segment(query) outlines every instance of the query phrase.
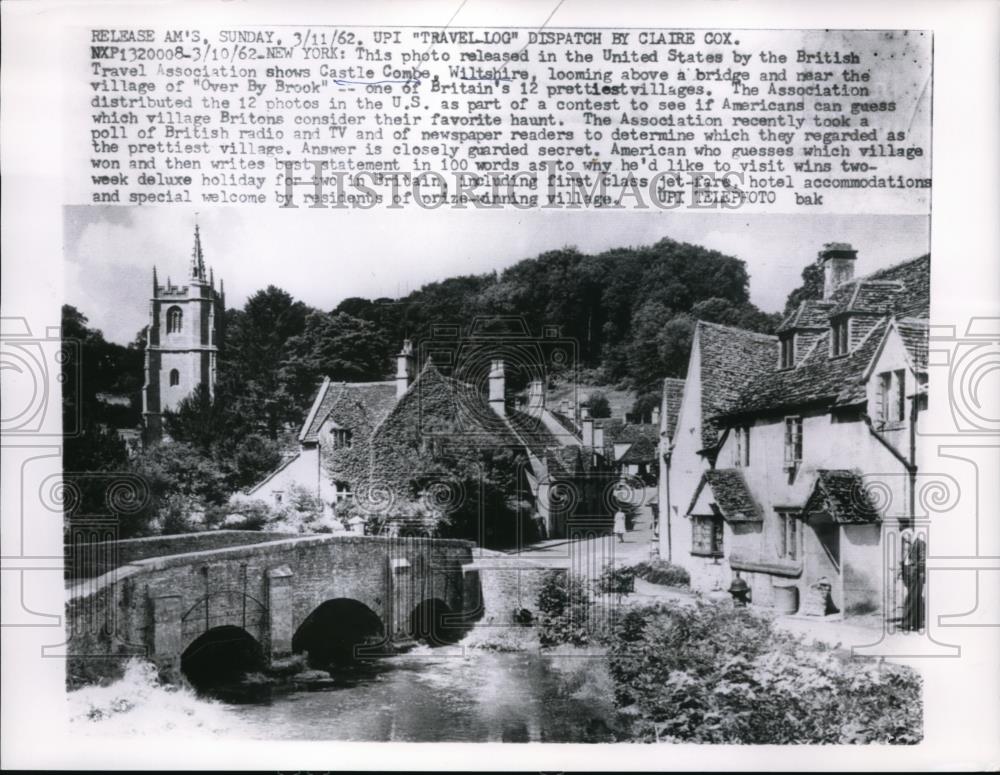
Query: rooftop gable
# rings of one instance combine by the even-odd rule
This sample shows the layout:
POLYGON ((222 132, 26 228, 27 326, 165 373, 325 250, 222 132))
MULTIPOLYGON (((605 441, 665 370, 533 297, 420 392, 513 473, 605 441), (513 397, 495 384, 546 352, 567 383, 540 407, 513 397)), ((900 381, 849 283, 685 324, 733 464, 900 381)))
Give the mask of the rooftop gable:
POLYGON ((699 321, 697 325, 695 334, 700 354, 702 441, 705 448, 713 447, 717 444, 722 426, 715 421, 717 417, 729 411, 737 405, 744 389, 757 375, 775 370, 777 360, 777 337, 737 328, 699 321))

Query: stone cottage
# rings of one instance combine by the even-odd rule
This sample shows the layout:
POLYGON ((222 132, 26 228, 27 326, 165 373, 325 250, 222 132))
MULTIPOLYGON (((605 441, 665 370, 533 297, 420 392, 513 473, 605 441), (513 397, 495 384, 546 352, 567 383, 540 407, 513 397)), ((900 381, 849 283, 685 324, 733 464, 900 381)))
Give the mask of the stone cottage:
MULTIPOLYGON (((246 494, 278 506, 292 486, 306 487, 333 513, 352 502, 356 511, 401 517, 419 498, 448 510, 471 493, 455 491, 457 480, 444 472, 469 468, 473 461, 486 461, 515 471, 505 485, 510 502, 516 503, 532 536, 564 536, 577 518, 588 522, 592 514, 604 515, 601 498, 587 480, 601 464, 601 458, 583 446, 581 439, 546 407, 544 382, 535 379, 529 384, 527 401, 517 407, 506 389, 503 359, 495 358, 489 363, 487 391, 442 372, 429 357, 415 377, 415 350, 407 341, 397 358, 397 375, 393 382, 321 384, 299 435, 299 450, 246 494)), ((495 528, 484 514, 483 539, 495 528)))
POLYGON ((832 242, 819 253, 824 272, 824 298, 804 301, 780 325, 777 338, 742 332, 728 336, 726 363, 739 363, 739 373, 726 372, 720 393, 719 377, 706 373, 705 358, 716 327, 699 324, 676 429, 665 448, 672 507, 683 511, 684 520, 674 520, 671 538, 674 560, 689 567, 696 589, 727 589, 737 571, 750 585, 753 602, 790 612, 862 614, 882 611, 885 604, 884 535, 899 528, 913 512, 913 484, 921 463, 916 439, 920 418, 927 406, 926 378, 929 302, 929 255, 855 279, 856 252, 848 245, 832 242), (811 592, 822 586, 830 590, 820 610, 815 605, 811 592))

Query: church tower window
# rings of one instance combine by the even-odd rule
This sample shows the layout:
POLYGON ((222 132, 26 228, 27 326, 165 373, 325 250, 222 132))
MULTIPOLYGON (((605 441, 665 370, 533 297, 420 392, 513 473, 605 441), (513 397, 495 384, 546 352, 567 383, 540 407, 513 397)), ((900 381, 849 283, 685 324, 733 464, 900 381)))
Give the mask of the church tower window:
POLYGON ((167 334, 180 332, 182 327, 183 315, 182 310, 177 306, 172 306, 167 313, 167 334))
POLYGON ((169 382, 170 386, 178 386, 180 381, 180 377, 178 369, 171 369, 169 376, 169 382))

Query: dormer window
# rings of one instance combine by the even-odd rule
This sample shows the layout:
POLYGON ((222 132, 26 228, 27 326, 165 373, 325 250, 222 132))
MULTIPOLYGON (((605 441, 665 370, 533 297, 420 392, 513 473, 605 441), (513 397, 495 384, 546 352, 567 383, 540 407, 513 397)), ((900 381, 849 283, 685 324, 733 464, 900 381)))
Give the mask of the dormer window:
POLYGON ((784 369, 791 368, 795 365, 795 338, 794 333, 781 338, 780 343, 780 367, 784 369))
POLYGON ((846 317, 832 324, 831 329, 831 352, 832 356, 838 356, 847 354, 849 350, 849 321, 846 317))

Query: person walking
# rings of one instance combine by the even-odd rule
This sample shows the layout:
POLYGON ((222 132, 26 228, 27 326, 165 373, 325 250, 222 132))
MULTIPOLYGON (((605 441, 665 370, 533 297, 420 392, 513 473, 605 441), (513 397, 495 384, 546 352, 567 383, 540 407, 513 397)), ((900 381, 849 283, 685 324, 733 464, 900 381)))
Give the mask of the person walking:
POLYGON ((618 537, 619 543, 624 543, 624 537, 626 530, 626 523, 624 511, 619 507, 614 516, 614 523, 613 532, 618 537))

